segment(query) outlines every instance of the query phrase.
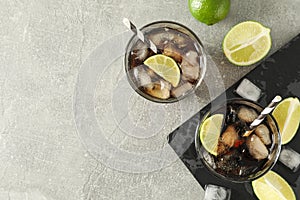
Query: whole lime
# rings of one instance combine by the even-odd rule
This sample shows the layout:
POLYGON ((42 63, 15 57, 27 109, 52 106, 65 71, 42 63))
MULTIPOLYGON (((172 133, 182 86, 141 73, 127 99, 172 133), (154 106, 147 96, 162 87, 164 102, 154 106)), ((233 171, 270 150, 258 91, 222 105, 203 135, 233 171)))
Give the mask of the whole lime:
POLYGON ((189 0, 188 3, 191 14, 199 21, 204 23, 208 25, 212 25, 224 19, 227 15, 230 9, 230 0, 189 0))

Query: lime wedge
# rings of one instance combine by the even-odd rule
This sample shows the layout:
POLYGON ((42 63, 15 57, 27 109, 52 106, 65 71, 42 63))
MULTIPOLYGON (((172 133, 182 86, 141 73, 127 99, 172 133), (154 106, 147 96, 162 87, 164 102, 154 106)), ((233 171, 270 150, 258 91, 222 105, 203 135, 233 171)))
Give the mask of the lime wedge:
POLYGON ((286 144, 286 143, 290 142, 297 132, 299 126, 300 120, 300 103, 298 98, 294 98, 290 97, 285 99, 277 105, 272 114, 274 117, 278 125, 281 134, 282 144, 286 144))
POLYGON ((271 200, 269 199, 276 200, 296 200, 296 198, 292 188, 290 186, 282 177, 273 171, 270 171, 262 177, 253 181, 252 185, 254 192, 259 199, 262 200, 271 200))
POLYGON ((235 26, 228 32, 223 41, 223 50, 225 54, 229 61, 236 65, 241 66, 245 66, 253 64, 259 61, 266 56, 269 51, 271 47, 271 42, 270 29, 265 27, 257 22, 251 21, 247 21, 238 24, 235 26))

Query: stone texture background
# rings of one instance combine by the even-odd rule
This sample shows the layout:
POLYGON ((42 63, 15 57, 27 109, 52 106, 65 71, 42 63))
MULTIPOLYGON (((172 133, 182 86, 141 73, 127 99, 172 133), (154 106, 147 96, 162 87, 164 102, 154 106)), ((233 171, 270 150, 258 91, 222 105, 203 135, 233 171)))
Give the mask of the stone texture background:
MULTIPOLYGON (((236 23, 247 20, 256 20, 272 29, 273 46, 271 52, 275 51, 300 32, 300 0, 270 0, 266 1, 256 0, 242 1, 232 0, 231 10, 227 18, 219 23, 209 27, 196 21, 189 13, 186 0, 166 0, 162 1, 154 0, 100 0, 96 1, 88 0, 31 0, 27 1, 17 0, 13 1, 5 0, 0 0, 0 200, 47 199, 47 200, 104 199, 163 199, 201 199, 203 190, 193 177, 179 160, 158 171, 145 173, 128 173, 109 168, 90 155, 78 136, 74 120, 73 105, 73 97, 79 70, 82 63, 94 49, 109 38, 127 29, 122 23, 122 18, 126 17, 132 20, 139 26, 158 20, 170 20, 179 22, 191 28, 201 39, 206 49, 217 65, 226 88, 230 86, 245 74, 255 67, 234 67, 224 57, 221 47, 222 40, 228 30, 236 23)), ((169 131, 177 127, 179 123, 172 123, 162 135, 167 136, 169 131)), ((205 98, 199 104, 197 109, 206 104, 209 99, 205 98)), ((160 137, 161 143, 166 144, 166 137, 160 137)), ((129 142, 127 146, 137 145, 129 142)), ((97 103, 101 106, 101 99, 97 103)))

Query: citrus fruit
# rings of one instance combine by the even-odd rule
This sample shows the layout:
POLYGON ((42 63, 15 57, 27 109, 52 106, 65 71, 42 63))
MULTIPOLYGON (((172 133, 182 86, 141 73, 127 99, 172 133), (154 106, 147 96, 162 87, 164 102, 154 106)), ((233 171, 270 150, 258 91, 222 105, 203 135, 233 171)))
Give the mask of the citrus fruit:
POLYGON ((180 70, 176 62, 171 58, 167 56, 161 54, 157 54, 148 58, 144 61, 145 66, 146 65, 156 73, 164 79, 172 84, 173 87, 177 87, 179 83, 180 79, 180 70))
POLYGON ((294 98, 290 97, 285 99, 277 105, 272 114, 274 117, 278 125, 281 135, 282 144, 285 144, 292 140, 292 139, 295 135, 297 132, 299 126, 300 120, 300 103, 298 98, 294 98))
POLYGON ((273 171, 270 171, 258 179, 254 180, 252 183, 253 190, 257 197, 261 200, 271 200, 269 199, 276 200, 296 200, 296 198, 292 188, 289 185, 282 177, 273 171))
POLYGON ((199 21, 208 25, 212 25, 224 19, 227 15, 230 9, 230 0, 217 0, 219 1, 211 0, 189 0, 188 3, 189 9, 193 17, 197 19, 199 21))
POLYGON ((218 144, 219 136, 220 138, 221 129, 224 117, 224 115, 222 114, 216 114, 207 118, 200 127, 200 140, 203 146, 207 151, 213 155, 217 155, 218 144))
POLYGON ((271 47, 271 42, 270 29, 265 27, 258 22, 250 21, 246 21, 236 25, 228 32, 224 38, 223 43, 223 50, 225 55, 229 60, 231 62, 236 65, 241 66, 245 66, 253 64, 259 61, 266 56, 269 51, 271 47))

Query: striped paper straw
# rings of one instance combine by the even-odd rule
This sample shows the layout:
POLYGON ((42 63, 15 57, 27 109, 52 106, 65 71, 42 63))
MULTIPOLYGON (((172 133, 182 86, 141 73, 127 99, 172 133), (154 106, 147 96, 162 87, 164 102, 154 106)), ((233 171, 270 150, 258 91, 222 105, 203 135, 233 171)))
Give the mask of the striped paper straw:
POLYGON ((138 29, 136 27, 129 19, 125 18, 124 17, 123 22, 127 28, 131 30, 131 31, 135 33, 140 40, 148 45, 151 50, 155 53, 157 53, 157 48, 153 42, 149 39, 146 37, 144 37, 144 34, 138 29))
POLYGON ((277 95, 267 107, 263 109, 263 110, 260 114, 251 124, 249 128, 250 128, 250 130, 245 132, 243 135, 245 137, 249 136, 256 127, 261 124, 261 123, 265 118, 266 116, 272 112, 278 103, 282 100, 281 96, 277 95))

